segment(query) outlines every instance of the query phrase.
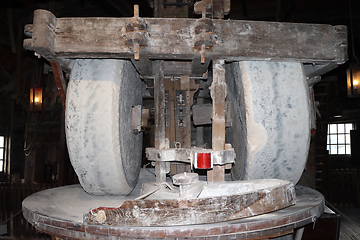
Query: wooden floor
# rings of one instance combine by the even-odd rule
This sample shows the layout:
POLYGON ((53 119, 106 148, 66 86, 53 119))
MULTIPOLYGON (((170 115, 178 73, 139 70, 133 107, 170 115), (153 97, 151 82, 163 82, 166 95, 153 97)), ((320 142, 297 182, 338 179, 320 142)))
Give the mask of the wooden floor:
POLYGON ((356 240, 360 239, 360 209, 359 207, 355 208, 353 207, 337 207, 337 212, 342 215, 341 216, 340 235, 339 239, 342 240, 356 240))

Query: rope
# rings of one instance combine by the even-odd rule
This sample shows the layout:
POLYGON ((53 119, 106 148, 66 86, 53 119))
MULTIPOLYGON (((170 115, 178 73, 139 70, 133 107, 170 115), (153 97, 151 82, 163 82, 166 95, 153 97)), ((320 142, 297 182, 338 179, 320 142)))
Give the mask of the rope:
POLYGON ((14 218, 22 212, 22 210, 20 210, 20 211, 11 217, 2 222, 1 221, 1 225, 3 225, 14 218))

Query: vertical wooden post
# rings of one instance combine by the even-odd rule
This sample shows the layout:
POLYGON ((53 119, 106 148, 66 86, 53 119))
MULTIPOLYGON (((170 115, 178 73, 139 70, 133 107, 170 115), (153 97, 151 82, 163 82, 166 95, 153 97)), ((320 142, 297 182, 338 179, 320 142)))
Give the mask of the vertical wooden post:
POLYGON ((156 18, 160 18, 164 17, 164 0, 154 0, 154 17, 156 18))
MULTIPOLYGON (((7 10, 8 23, 10 38, 11 45, 12 49, 12 53, 17 53, 15 41, 13 25, 13 18, 12 9, 10 6, 7 10)), ((18 27, 21 28, 21 26, 18 27)))
POLYGON ((169 79, 165 79, 165 92, 167 100, 165 101, 167 102, 166 107, 167 110, 166 115, 166 131, 165 129, 166 138, 168 138, 170 147, 171 148, 176 140, 175 139, 175 125, 174 127, 175 122, 175 118, 174 114, 175 108, 175 88, 176 88, 175 84, 172 80, 168 78, 169 79))
MULTIPOLYGON (((156 60, 153 66, 153 72, 155 73, 154 84, 154 95, 155 117, 155 148, 160 149, 166 149, 165 132, 165 97, 164 74, 164 60, 156 60)), ((156 182, 166 182, 166 162, 156 162, 155 168, 156 182)))
POLYGON ((154 96, 155 116, 155 148, 163 149, 166 147, 165 142, 165 100, 164 77, 164 60, 156 60, 154 65, 154 69, 153 70, 155 74, 154 85, 154 96))
POLYGON ((181 134, 183 145, 182 143, 182 148, 191 148, 191 121, 190 108, 191 104, 190 97, 191 99, 190 92, 190 80, 189 76, 181 76, 180 89, 186 91, 186 99, 184 100, 186 104, 186 110, 185 108, 186 114, 186 118, 185 120, 186 126, 183 126, 181 130, 181 134))
POLYGON ((22 49, 23 39, 22 40, 23 32, 23 23, 21 19, 18 22, 18 27, 17 46, 18 52, 17 50, 16 57, 16 89, 17 103, 18 103, 22 102, 23 92, 22 73, 22 62, 23 54, 21 50, 22 49))
MULTIPOLYGON (((216 59, 218 60, 213 60, 213 82, 211 88, 213 104, 212 132, 212 149, 218 151, 225 150, 225 100, 226 94, 225 71, 225 60, 220 60, 216 59)), ((214 165, 212 170, 208 171, 208 182, 219 182, 224 181, 224 165, 214 165)))

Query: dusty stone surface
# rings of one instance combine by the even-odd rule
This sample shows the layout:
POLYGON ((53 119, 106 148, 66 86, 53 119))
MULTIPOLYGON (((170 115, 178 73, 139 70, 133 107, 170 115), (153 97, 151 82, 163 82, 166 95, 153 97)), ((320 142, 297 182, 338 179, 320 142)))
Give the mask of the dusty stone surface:
POLYGON ((129 194, 136 185, 140 171, 142 142, 142 134, 132 134, 131 111, 133 106, 142 105, 141 90, 141 82, 138 74, 130 61, 110 59, 77 59, 71 73, 67 94, 66 121, 66 130, 67 144, 71 162, 85 191, 94 195, 120 195, 129 194))
POLYGON ((142 184, 149 181, 154 180, 154 176, 146 170, 142 170, 140 175, 137 187, 127 196, 97 196, 86 193, 80 185, 74 185, 50 189, 33 194, 23 202, 23 206, 26 206, 27 209, 31 209, 31 211, 40 213, 46 216, 50 216, 56 219, 65 220, 73 222, 83 222, 83 214, 93 208, 96 208, 101 206, 106 207, 118 207, 122 205, 124 201, 133 199, 139 196, 142 184))
POLYGON ((232 102, 233 116, 233 123, 232 128, 227 129, 227 141, 231 142, 236 152, 237 159, 232 171, 232 179, 253 179, 274 178, 288 180, 294 183, 298 182, 305 166, 308 154, 310 135, 310 114, 308 88, 302 64, 298 63, 284 62, 254 61, 233 62, 226 66, 226 81, 228 85, 228 96, 232 102))

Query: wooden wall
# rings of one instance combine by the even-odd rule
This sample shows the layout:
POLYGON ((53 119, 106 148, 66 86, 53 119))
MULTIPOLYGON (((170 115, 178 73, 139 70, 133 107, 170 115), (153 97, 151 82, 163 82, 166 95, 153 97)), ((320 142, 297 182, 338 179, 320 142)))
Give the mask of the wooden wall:
POLYGON ((5 225, 7 233, 1 237, 11 237, 28 239, 35 238, 52 239, 49 235, 42 233, 38 231, 27 222, 24 218, 22 214, 22 201, 28 196, 36 192, 47 189, 52 188, 58 186, 55 184, 31 184, 9 183, 0 183, 0 215, 1 225, 5 225))

